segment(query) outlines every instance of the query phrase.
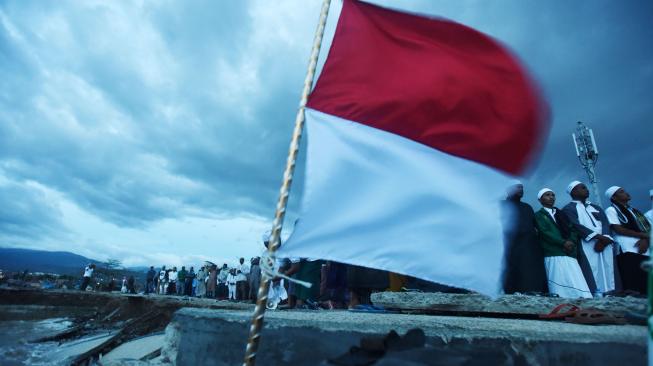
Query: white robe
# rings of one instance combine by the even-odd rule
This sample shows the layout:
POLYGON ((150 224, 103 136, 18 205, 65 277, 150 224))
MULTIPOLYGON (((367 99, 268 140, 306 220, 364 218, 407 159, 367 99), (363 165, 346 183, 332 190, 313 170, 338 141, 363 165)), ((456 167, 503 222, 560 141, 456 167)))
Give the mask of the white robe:
MULTIPOLYGON (((620 245, 622 251, 625 252, 638 253, 638 249, 635 245, 639 240, 638 238, 620 235, 615 233, 614 236, 615 241, 620 245)), ((611 206, 605 210, 606 215, 611 225, 623 225, 623 223, 619 220, 619 216, 615 207, 611 206)))
POLYGON ((597 288, 596 287, 597 294, 601 295, 606 292, 615 290, 614 260, 613 245, 606 246, 602 252, 598 253, 593 249, 596 242, 595 236, 602 234, 602 224, 600 220, 596 218, 595 213, 598 215, 599 211, 590 205, 585 205, 579 201, 572 201, 576 204, 576 208, 578 215, 578 220, 581 225, 593 231, 593 233, 582 239, 582 249, 590 265, 597 288))
POLYGON ((544 262, 548 281, 549 292, 557 295, 563 298, 568 298, 572 299, 579 298, 593 298, 592 294, 589 289, 577 260, 568 256, 550 256, 544 258, 544 262))
POLYGON ((270 286, 268 296, 267 309, 276 309, 279 303, 284 300, 288 298, 287 292, 284 286, 284 279, 281 279, 276 285, 273 281, 270 286))

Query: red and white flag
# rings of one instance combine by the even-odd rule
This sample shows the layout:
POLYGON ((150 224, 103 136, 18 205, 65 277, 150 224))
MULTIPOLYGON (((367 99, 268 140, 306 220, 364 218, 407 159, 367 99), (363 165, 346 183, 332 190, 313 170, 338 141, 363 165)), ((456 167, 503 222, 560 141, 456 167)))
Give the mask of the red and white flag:
POLYGON ((496 294, 499 290, 503 250, 499 205, 512 178, 525 170, 536 155, 548 130, 547 109, 527 74, 509 51, 488 36, 458 23, 389 10, 359 1, 345 0, 328 58, 308 102, 306 113, 307 159, 303 199, 300 217, 289 240, 282 245, 278 255, 320 258, 392 271, 489 294, 496 294))

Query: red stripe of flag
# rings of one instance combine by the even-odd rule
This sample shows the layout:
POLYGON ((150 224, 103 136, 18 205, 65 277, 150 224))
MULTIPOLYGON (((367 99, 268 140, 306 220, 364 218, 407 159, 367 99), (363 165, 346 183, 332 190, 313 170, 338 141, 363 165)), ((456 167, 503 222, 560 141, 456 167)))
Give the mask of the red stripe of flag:
POLYGON ((402 136, 450 154, 481 163, 512 174, 523 172, 541 146, 542 141, 548 130, 548 111, 537 90, 520 64, 506 49, 489 37, 468 27, 448 20, 428 18, 386 9, 358 1, 345 0, 329 55, 307 106, 311 108, 402 136))

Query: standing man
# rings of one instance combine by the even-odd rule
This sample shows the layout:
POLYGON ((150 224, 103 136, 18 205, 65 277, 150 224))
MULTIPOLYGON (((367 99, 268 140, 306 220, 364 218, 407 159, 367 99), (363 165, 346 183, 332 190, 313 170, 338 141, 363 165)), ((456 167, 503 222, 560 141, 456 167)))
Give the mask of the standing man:
POLYGON ((629 205, 631 197, 624 189, 618 186, 611 186, 605 193, 607 199, 611 201, 611 206, 607 208, 606 212, 614 238, 621 248, 622 253, 617 256, 617 260, 624 289, 637 292, 641 294, 647 294, 647 274, 641 267, 642 262, 649 259, 649 254, 651 224, 641 212, 629 205))
POLYGON ((596 295, 601 296, 607 292, 621 290, 619 274, 615 269, 615 261, 616 252, 613 239, 610 235, 610 225, 603 209, 599 206, 588 202, 589 191, 586 185, 579 181, 573 181, 568 185, 567 190, 573 200, 562 209, 579 233, 582 240, 582 251, 591 270, 591 278, 586 274, 589 289, 596 295))
POLYGON ((250 267, 245 262, 244 258, 241 257, 239 260, 239 264, 236 269, 236 274, 237 274, 236 278, 237 284, 236 283, 237 291, 237 299, 241 301, 247 300, 248 296, 248 276, 250 272, 250 267))
POLYGON ((221 299, 226 299, 228 296, 227 278, 229 273, 229 268, 225 262, 217 275, 217 281, 216 298, 221 299))
POLYGON ((169 272, 168 277, 168 293, 174 295, 176 294, 177 282, 178 278, 178 274, 176 266, 173 266, 173 270, 169 272))
POLYGON ((155 274, 156 274, 153 266, 151 266, 146 275, 146 279, 145 294, 148 294, 153 292, 154 288, 154 282, 155 274))
POLYGON ((159 281, 158 279, 159 288, 158 293, 161 294, 165 294, 167 273, 165 265, 163 265, 159 273, 159 281))
POLYGON ((187 274, 187 272, 184 265, 181 269, 178 273, 178 278, 177 280, 178 284, 176 292, 180 296, 184 294, 185 282, 187 274))
POLYGON ((90 264, 86 266, 84 271, 83 278, 80 288, 81 291, 86 291, 91 279, 93 273, 95 268, 95 264, 91 263, 90 264))
POLYGON ((538 199, 542 205, 541 209, 535 213, 535 221, 538 232, 539 241, 544 251, 544 260, 550 293, 556 294, 564 298, 592 298, 592 294, 587 284, 577 260, 579 248, 579 235, 565 214, 554 206, 555 202, 555 194, 550 188, 544 188, 538 192, 538 199))
POLYGON ((206 296, 206 279, 208 275, 207 266, 205 265, 200 268, 200 269, 197 274, 197 285, 196 296, 201 298, 206 296))
POLYGON ((193 290, 192 292, 193 286, 193 282, 196 276, 193 265, 192 267, 191 265, 190 269, 185 278, 185 284, 183 294, 186 296, 192 296, 193 294, 193 290))
POLYGON ((254 304, 257 300, 257 294, 260 284, 261 279, 260 258, 256 257, 251 259, 251 263, 252 263, 250 272, 249 285, 249 300, 250 298, 254 304))
POLYGON ((543 250, 538 241, 535 226, 535 218, 533 208, 528 204, 521 201, 524 191, 522 182, 516 181, 514 185, 510 186, 507 191, 507 197, 502 206, 502 216, 504 227, 505 253, 505 265, 503 282, 504 292, 509 295, 516 292, 523 293, 536 293, 543 294, 548 293, 547 279, 544 264, 544 255, 543 250))

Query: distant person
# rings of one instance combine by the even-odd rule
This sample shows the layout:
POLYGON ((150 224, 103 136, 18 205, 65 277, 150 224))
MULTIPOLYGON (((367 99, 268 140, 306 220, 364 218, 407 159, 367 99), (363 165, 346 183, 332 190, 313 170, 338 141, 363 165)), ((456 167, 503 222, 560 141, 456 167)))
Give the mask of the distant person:
POLYGON ((228 295, 227 278, 230 270, 225 262, 222 267, 219 271, 217 275, 217 279, 216 298, 221 299, 227 299, 228 295))
POLYGON ((206 296, 206 280, 208 276, 206 265, 204 265, 198 270, 197 277, 197 281, 196 296, 201 298, 206 296))
POLYGON ((260 258, 256 257, 251 259, 251 264, 249 282, 249 299, 256 303, 258 290, 260 286, 261 279, 260 258))
POLYGON ((326 309, 342 308, 346 308, 347 275, 347 264, 332 261, 326 262, 326 281, 325 288, 326 292, 323 298, 326 302, 326 309))
POLYGON ((158 293, 161 294, 165 294, 166 288, 166 281, 168 276, 167 271, 165 265, 161 267, 161 268, 158 279, 159 288, 158 293))
POLYGON ((217 272, 217 267, 215 264, 210 267, 209 274, 206 280, 206 297, 210 298, 214 298, 216 296, 217 272))
POLYGON ((649 192, 649 196, 651 203, 651 209, 646 212, 645 215, 649 222, 649 223, 653 224, 653 190, 652 188, 649 192))
POLYGON ((544 294, 548 292, 546 273, 544 265, 544 255, 543 250, 538 241, 535 226, 535 218, 533 208, 528 204, 521 201, 524 193, 523 183, 517 181, 507 189, 506 200, 502 202, 501 211, 504 230, 505 253, 504 258, 505 267, 503 277, 503 289, 506 294, 521 293, 533 293, 544 294))
POLYGON ((170 294, 175 295, 176 293, 177 282, 178 278, 178 274, 176 266, 173 266, 173 270, 169 272, 168 277, 168 294, 170 294))
MULTIPOLYGON (((581 236, 581 249, 587 261, 587 265, 590 273, 584 273, 589 289, 597 296, 601 296, 606 293, 621 289, 619 272, 615 270, 616 257, 615 243, 610 234, 610 225, 603 209, 599 206, 588 202, 589 190, 585 184, 579 181, 573 181, 568 185, 567 190, 573 200, 562 209, 565 213, 581 236)), ((579 261, 582 270, 584 264, 579 261)))
MULTIPOLYGON (((350 291, 350 297, 349 308, 354 308, 359 305, 372 305, 371 296, 372 292, 381 292, 388 288, 389 284, 389 277, 388 272, 376 269, 352 265, 348 265, 346 271, 347 283, 347 287, 350 291)), ((303 292, 307 290, 295 288, 299 290, 297 294, 298 299, 304 298, 303 292)))
POLYGON ((178 285, 177 284, 176 294, 178 295, 182 295, 184 294, 186 275, 187 275, 187 271, 183 265, 181 269, 178 273, 178 277, 177 281, 178 285))
POLYGON ((127 280, 127 292, 131 294, 135 294, 136 293, 135 286, 135 279, 133 275, 130 275, 127 280))
POLYGON ((555 207, 555 194, 551 189, 545 188, 538 192, 538 199, 542 205, 541 209, 535 213, 535 221, 538 232, 538 237, 544 252, 544 262, 547 275, 549 292, 564 298, 593 298, 592 294, 587 284, 577 259, 580 244, 579 235, 564 212, 555 207))
POLYGON ((156 273, 153 266, 151 266, 146 275, 146 279, 145 294, 153 293, 154 289, 154 282, 156 274, 156 273))
POLYGON ((189 271, 188 272, 185 277, 184 289, 183 294, 186 296, 192 296, 193 292, 192 290, 193 288, 193 283, 195 279, 196 275, 194 269, 195 268, 191 266, 189 271))
POLYGON ((250 267, 245 262, 244 258, 239 258, 239 264, 236 268, 237 278, 237 299, 241 301, 247 300, 248 296, 248 277, 250 273, 250 267))
POLYGON ((237 301, 236 292, 238 279, 237 275, 237 271, 234 267, 233 269, 229 270, 228 274, 226 278, 226 281, 228 289, 228 300, 233 301, 237 301))
POLYGON ((620 186, 611 186, 605 193, 606 198, 610 200, 611 206, 607 208, 606 212, 614 238, 621 248, 622 253, 617 256, 618 265, 624 290, 636 292, 642 294, 647 294, 647 274, 641 267, 642 262, 649 259, 651 224, 645 216, 638 210, 628 205, 632 197, 620 186))
POLYGON ((81 291, 85 291, 87 290, 95 268, 95 264, 91 263, 90 264, 86 266, 84 271, 83 278, 80 288, 81 291))
POLYGON ((124 275, 123 277, 121 287, 120 293, 126 293, 128 292, 127 283, 127 279, 124 275))
MULTIPOLYGON (((296 284, 294 288, 294 294, 296 297, 296 304, 298 308, 312 309, 316 309, 320 295, 320 287, 323 261, 301 258, 299 262, 299 266, 295 274, 294 278, 300 281, 311 283, 312 286, 309 288, 296 284)), ((385 287, 387 287, 387 272, 386 277, 385 287)))

